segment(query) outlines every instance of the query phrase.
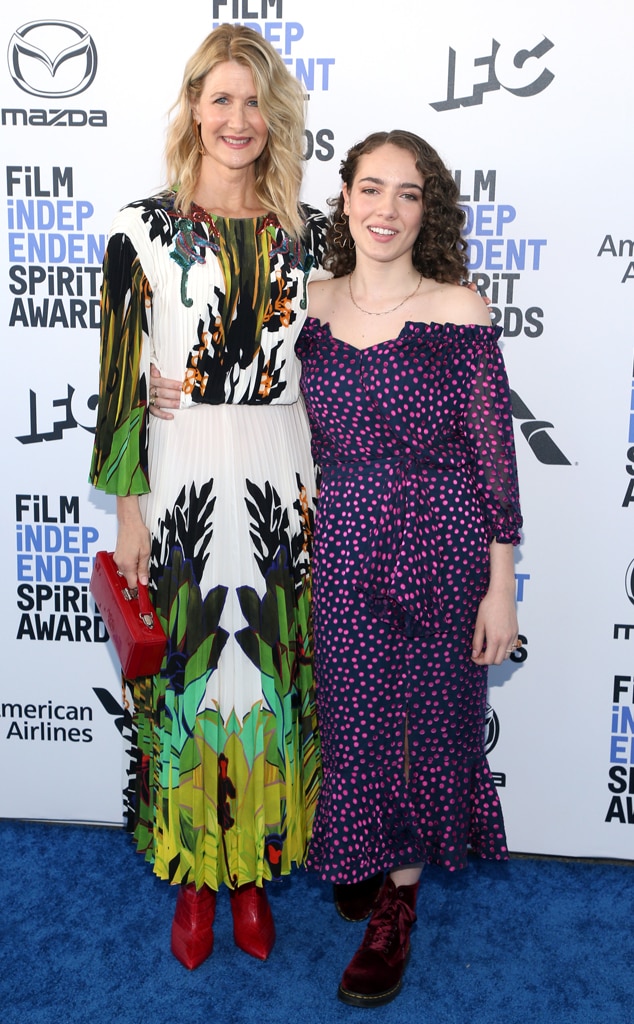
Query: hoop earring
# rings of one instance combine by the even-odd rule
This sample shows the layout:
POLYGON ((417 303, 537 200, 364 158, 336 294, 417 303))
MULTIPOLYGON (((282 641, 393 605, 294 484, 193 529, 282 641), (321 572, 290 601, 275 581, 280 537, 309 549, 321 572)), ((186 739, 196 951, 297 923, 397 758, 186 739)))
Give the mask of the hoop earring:
POLYGON ((202 139, 202 135, 201 124, 194 119, 196 118, 192 118, 194 135, 196 140, 197 147, 197 151, 202 157, 205 153, 205 148, 202 139))
POLYGON ((333 238, 334 244, 342 249, 348 247, 353 250, 356 244, 350 233, 348 225, 348 218, 346 214, 342 212, 342 221, 332 223, 334 232, 333 238))

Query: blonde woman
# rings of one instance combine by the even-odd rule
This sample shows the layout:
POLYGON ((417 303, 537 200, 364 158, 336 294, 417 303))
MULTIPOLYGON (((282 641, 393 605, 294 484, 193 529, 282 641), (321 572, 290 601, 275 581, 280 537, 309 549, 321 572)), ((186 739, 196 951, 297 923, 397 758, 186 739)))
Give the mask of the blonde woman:
POLYGON ((319 758, 315 729, 309 565, 312 546, 315 483, 294 343, 305 318, 307 282, 319 265, 324 217, 299 203, 304 119, 302 90, 271 45, 249 28, 224 25, 210 33, 188 63, 166 146, 169 187, 161 194, 127 205, 114 220, 104 266, 100 403, 91 476, 93 484, 117 496, 118 535, 114 559, 130 586, 149 580, 157 612, 169 639, 162 669, 155 677, 131 681, 137 734, 136 791, 132 810, 136 843, 158 876, 179 887, 172 932, 172 952, 187 968, 195 968, 212 952, 216 893, 225 884, 230 891, 235 943, 248 954, 265 960, 274 945, 275 930, 263 883, 304 862, 318 788, 319 758), (151 363, 163 377, 151 377, 151 363))

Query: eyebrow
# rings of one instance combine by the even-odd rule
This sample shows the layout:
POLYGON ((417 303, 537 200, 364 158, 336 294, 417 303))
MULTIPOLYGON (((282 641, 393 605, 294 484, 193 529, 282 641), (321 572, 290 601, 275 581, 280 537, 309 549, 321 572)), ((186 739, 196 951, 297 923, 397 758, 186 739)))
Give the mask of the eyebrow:
MULTIPOLYGON (((225 90, 219 89, 210 94, 209 98, 212 99, 221 96, 230 98, 234 98, 237 94, 235 94, 229 89, 225 90)), ((257 93, 255 93, 246 97, 247 101, 254 99, 258 99, 257 93)))
MULTIPOLYGON (((423 193, 423 187, 416 183, 406 182, 401 182, 398 187, 403 188, 416 189, 422 193, 423 193)), ((375 184, 384 185, 387 183, 382 179, 370 176, 367 176, 359 180, 359 182, 371 182, 375 184)))

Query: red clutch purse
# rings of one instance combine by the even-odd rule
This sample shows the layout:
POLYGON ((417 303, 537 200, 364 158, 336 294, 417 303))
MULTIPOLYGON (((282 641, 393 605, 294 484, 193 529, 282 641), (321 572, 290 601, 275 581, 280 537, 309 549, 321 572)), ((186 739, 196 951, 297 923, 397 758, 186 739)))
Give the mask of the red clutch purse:
POLYGON ((151 603, 147 587, 129 588, 123 575, 118 572, 112 553, 99 550, 96 555, 90 583, 90 590, 115 647, 125 676, 130 679, 157 673, 161 666, 167 643, 167 639, 151 603))

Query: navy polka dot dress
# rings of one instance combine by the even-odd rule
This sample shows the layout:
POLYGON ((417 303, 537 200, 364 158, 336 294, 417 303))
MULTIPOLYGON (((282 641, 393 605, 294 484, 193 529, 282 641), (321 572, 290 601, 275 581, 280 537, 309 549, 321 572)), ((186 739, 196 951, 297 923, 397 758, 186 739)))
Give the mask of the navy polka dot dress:
POLYGON ((508 856, 501 808, 483 748, 488 672, 470 661, 471 641, 478 606, 488 587, 489 542, 518 543, 521 524, 508 382, 497 340, 502 331, 491 327, 406 323, 398 337, 361 351, 333 337, 327 325, 309 316, 296 346, 302 365, 301 383, 311 423, 313 454, 323 473, 315 536, 314 579, 315 653, 324 778, 308 861, 324 879, 337 883, 356 882, 378 871, 418 862, 434 862, 455 870, 465 865, 468 848, 482 857, 501 860, 508 856))

